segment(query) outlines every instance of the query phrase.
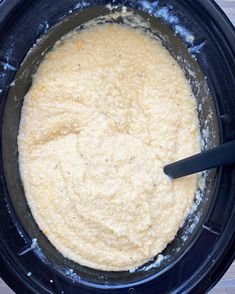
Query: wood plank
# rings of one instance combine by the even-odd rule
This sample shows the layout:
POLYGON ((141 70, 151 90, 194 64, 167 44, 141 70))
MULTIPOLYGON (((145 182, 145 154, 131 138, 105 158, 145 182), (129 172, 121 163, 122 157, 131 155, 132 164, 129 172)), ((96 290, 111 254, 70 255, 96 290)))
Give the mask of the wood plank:
POLYGON ((235 27, 235 0, 216 0, 216 1, 221 7, 229 18, 235 27))

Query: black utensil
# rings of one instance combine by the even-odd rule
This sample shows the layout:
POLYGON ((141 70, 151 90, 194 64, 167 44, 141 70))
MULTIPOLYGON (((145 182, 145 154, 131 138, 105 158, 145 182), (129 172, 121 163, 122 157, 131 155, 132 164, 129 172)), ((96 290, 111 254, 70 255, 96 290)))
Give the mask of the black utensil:
POLYGON ((170 164, 165 166, 164 169, 165 174, 174 179, 192 174, 217 167, 231 164, 235 163, 235 140, 228 143, 223 144, 209 150, 200 153, 190 157, 184 159, 170 164))

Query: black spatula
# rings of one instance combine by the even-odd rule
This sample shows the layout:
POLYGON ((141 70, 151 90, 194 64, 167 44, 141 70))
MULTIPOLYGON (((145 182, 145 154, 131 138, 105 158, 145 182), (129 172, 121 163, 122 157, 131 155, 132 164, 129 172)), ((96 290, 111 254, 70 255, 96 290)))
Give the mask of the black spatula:
POLYGON ((235 140, 228 143, 220 145, 219 146, 209 150, 184 159, 170 164, 165 166, 164 169, 165 174, 174 179, 210 169, 220 166, 229 165, 235 163, 235 140))

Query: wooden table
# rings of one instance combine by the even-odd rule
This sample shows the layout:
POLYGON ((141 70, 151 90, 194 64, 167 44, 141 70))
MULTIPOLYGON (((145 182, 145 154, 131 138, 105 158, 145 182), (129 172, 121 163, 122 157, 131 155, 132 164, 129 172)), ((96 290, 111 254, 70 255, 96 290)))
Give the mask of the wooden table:
MULTIPOLYGON (((235 261, 233 264, 225 275, 212 291, 211 289, 210 294, 235 294, 235 261)), ((216 1, 223 9, 235 26, 235 0, 216 0, 216 1)), ((0 278, 0 294, 14 294, 14 293, 0 278)))

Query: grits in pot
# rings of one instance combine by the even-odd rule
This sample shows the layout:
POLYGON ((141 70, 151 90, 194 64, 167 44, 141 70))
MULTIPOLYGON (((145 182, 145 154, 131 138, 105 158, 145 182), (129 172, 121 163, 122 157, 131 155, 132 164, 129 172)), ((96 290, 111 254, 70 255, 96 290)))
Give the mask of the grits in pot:
POLYGON ((174 238, 189 212, 197 186, 197 176, 193 175, 173 181, 166 176, 163 171, 164 165, 199 152, 200 148, 198 120, 196 110, 196 104, 192 91, 183 71, 167 50, 155 39, 140 30, 118 24, 95 25, 82 31, 69 34, 48 53, 35 74, 32 85, 24 100, 22 111, 18 141, 20 174, 27 200, 37 224, 53 245, 66 257, 82 265, 97 269, 112 271, 120 271, 132 269, 145 263, 161 252, 174 238))

